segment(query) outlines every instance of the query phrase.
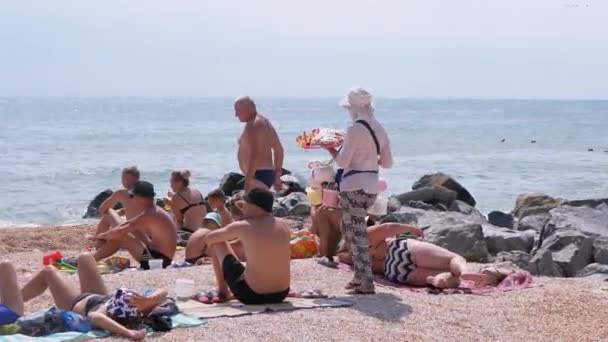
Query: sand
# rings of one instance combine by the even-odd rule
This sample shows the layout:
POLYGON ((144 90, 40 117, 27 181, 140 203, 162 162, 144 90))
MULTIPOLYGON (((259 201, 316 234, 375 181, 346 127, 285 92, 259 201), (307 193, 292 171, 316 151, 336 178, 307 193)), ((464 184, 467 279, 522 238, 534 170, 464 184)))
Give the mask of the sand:
MULTIPOLYGON (((595 279, 563 279, 537 278, 536 282, 542 286, 524 290, 480 296, 472 295, 435 295, 377 287, 378 294, 371 296, 345 296, 342 287, 349 279, 349 273, 324 268, 309 260, 292 261, 292 290, 321 289, 330 294, 347 297, 355 303, 354 307, 346 308, 304 310, 286 313, 266 314, 245 317, 211 319, 206 326, 190 329, 181 329, 147 338, 151 340, 178 341, 403 341, 594 341, 605 340, 608 335, 608 325, 604 323, 608 315, 608 282, 595 279)), ((76 255, 88 248, 83 234, 92 231, 90 226, 72 227, 48 227, 32 229, 0 229, 0 251, 2 258, 15 262, 21 284, 41 268, 42 254, 59 248, 65 255, 76 255)), ((214 286, 211 265, 182 269, 151 271, 127 271, 114 275, 104 276, 110 288, 125 286, 140 290, 163 287, 172 292, 175 278, 194 278, 198 289, 208 289, 214 286)), ((52 306, 50 294, 45 295, 27 304, 26 310, 30 312, 52 306)))

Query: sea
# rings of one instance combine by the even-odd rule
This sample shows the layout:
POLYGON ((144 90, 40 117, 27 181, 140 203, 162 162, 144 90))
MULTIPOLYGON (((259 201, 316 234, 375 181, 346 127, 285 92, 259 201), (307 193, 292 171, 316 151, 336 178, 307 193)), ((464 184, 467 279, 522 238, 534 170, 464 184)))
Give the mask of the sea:
MULTIPOLYGON (((179 98, 0 98, 0 227, 28 227, 44 225, 67 225, 85 222, 82 217, 90 200, 101 190, 119 188, 121 168, 136 164, 142 172, 142 178, 153 183, 159 195, 167 193, 170 170, 186 168, 193 172, 192 184, 205 193, 216 188, 225 173, 238 170, 236 159, 237 141, 243 126, 235 117, 231 99, 179 98)), ((470 191, 484 214, 493 210, 511 211, 518 195, 525 192, 542 192, 553 196, 571 199, 608 197, 608 101, 401 99, 379 99, 375 101, 377 117, 387 128, 392 144, 395 163, 393 168, 382 172, 391 193, 405 192, 423 175, 434 172, 443 172, 452 176, 470 191)), ((294 142, 298 134, 316 127, 345 128, 349 123, 349 115, 337 105, 338 98, 283 99, 279 98, 261 98, 256 100, 260 111, 270 118, 278 131, 286 151, 285 167, 304 178, 308 177, 307 163, 312 160, 326 160, 329 156, 323 151, 304 151, 294 142)))

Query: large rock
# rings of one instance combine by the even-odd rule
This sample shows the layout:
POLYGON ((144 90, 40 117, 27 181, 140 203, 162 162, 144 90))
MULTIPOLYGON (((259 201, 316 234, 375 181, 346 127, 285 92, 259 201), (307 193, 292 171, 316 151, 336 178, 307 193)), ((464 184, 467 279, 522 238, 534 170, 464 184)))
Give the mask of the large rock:
POLYGON ((527 216, 546 213, 555 208, 563 204, 565 201, 561 199, 556 199, 544 194, 538 193, 528 193, 519 195, 516 201, 515 207, 512 213, 514 216, 520 220, 527 216))
POLYGON ((514 228, 517 230, 524 231, 529 230, 533 230, 540 233, 545 225, 549 220, 551 216, 547 213, 543 214, 527 216, 520 220, 516 223, 514 228))
POLYGON ((466 215, 474 215, 478 217, 478 219, 480 219, 485 220, 485 219, 484 215, 475 208, 464 202, 459 200, 455 200, 451 205, 448 210, 452 212, 459 212, 466 215))
POLYGON ((469 261, 480 262, 487 261, 489 257, 487 247, 482 228, 480 224, 463 224, 460 225, 432 227, 425 231, 425 236, 426 240, 437 245, 447 249, 462 256, 469 261))
POLYGON ((577 273, 577 277, 585 277, 601 275, 603 277, 608 277, 608 265, 606 265, 595 263, 593 263, 588 265, 582 270, 577 273))
POLYGON ((496 226, 511 229, 515 228, 514 227, 514 219, 512 215, 511 214, 507 214, 500 211, 493 211, 488 214, 488 221, 492 224, 496 226))
POLYGON ((278 199, 278 205, 286 210, 288 216, 307 216, 311 214, 312 207, 306 194, 300 193, 293 193, 285 197, 278 199))
POLYGON ((431 210, 435 210, 435 207, 431 204, 426 203, 421 201, 409 201, 404 205, 411 208, 425 210, 429 211, 431 210))
POLYGON ((542 234, 544 239, 557 231, 568 229, 573 229, 578 230, 592 237, 608 237, 608 210, 602 210, 586 207, 571 207, 565 206, 550 210, 551 217, 545 226, 542 234))
POLYGON ((546 276, 555 277, 564 277, 564 272, 562 268, 554 262, 551 252, 544 252, 535 254, 530 261, 530 272, 534 275, 546 276))
POLYGON ((231 196, 235 193, 244 190, 245 186, 245 176, 241 174, 237 173, 227 173, 222 179, 220 183, 220 187, 226 195, 231 196))
POLYGON ((521 232, 509 229, 497 227, 489 225, 483 225, 483 232, 489 253, 496 256, 499 252, 522 251, 527 253, 532 250, 534 243, 534 233, 530 234, 529 232, 521 232))
POLYGON ((457 194, 457 199, 462 201, 472 206, 476 206, 476 201, 466 188, 465 188, 455 180, 451 177, 445 174, 441 173, 436 173, 434 174, 426 175, 416 182, 414 184, 411 189, 415 190, 420 189, 426 187, 431 187, 436 186, 446 188, 456 192, 457 194))
POLYGON ((499 263, 506 262, 510 262, 514 264, 523 270, 533 273, 534 269, 533 265, 531 263, 532 256, 526 252, 520 251, 510 251, 508 252, 499 252, 495 258, 494 257, 494 262, 499 263))
MULTIPOLYGON (((112 195, 114 191, 108 189, 101 192, 97 195, 94 198, 89 204, 87 208, 86 212, 83 217, 83 219, 95 218, 99 218, 100 214, 98 210, 102 203, 112 195)), ((122 208, 122 205, 118 205, 113 209, 118 209, 122 208)))
POLYGON ((436 204, 442 204, 446 206, 450 206, 453 201, 457 199, 458 195, 456 191, 451 190, 441 186, 428 186, 417 189, 395 196, 402 204, 406 204, 410 202, 422 202, 433 205, 436 204))
POLYGON ((418 215, 417 215, 413 213, 404 212, 400 212, 398 213, 393 213, 388 215, 381 220, 381 223, 392 223, 409 224, 413 224, 413 225, 417 224, 418 220, 418 215))
POLYGON ((536 252, 535 257, 544 257, 544 254, 550 254, 554 262, 560 266, 563 271, 565 276, 573 277, 593 260, 593 240, 581 232, 574 230, 563 230, 556 232, 543 241, 542 245, 536 252))
POLYGON ((608 265, 608 238, 597 238, 593 243, 594 255, 594 259, 596 263, 604 264, 608 265))
POLYGON ((565 205, 576 207, 588 207, 595 208, 603 204, 608 206, 608 198, 603 198, 605 199, 589 199, 577 200, 567 201, 566 200, 565 205))

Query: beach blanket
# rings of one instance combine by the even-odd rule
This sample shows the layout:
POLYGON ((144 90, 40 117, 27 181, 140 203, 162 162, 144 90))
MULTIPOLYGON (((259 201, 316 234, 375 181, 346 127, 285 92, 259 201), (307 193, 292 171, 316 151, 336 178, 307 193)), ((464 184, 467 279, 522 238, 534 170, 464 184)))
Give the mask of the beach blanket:
POLYGON ((291 311, 302 309, 348 307, 354 303, 348 301, 329 298, 295 298, 289 297, 283 303, 262 305, 245 305, 239 302, 235 301, 219 304, 203 304, 193 300, 177 303, 180 311, 189 316, 201 318, 236 317, 240 316, 274 312, 291 311))
MULTIPOLYGON (((57 333, 44 337, 31 337, 19 334, 3 336, 0 336, 0 342, 14 342, 37 341, 55 342, 64 341, 84 340, 85 339, 104 338, 110 336, 110 333, 104 330, 94 330, 88 333, 72 332, 57 333)), ((173 329, 180 328, 186 328, 200 326, 206 324, 206 321, 183 314, 172 316, 173 329)))
MULTIPOLYGON (((377 286, 387 288, 399 290, 406 290, 414 292, 436 294, 468 294, 481 295, 499 292, 506 292, 540 286, 532 283, 532 277, 529 272, 519 271, 508 275, 498 286, 484 285, 477 284, 472 281, 462 281, 459 287, 448 289, 441 289, 429 287, 419 287, 403 284, 391 282, 381 275, 375 275, 374 281, 377 286)), ((352 272, 352 267, 346 264, 340 263, 337 269, 344 271, 352 272)))

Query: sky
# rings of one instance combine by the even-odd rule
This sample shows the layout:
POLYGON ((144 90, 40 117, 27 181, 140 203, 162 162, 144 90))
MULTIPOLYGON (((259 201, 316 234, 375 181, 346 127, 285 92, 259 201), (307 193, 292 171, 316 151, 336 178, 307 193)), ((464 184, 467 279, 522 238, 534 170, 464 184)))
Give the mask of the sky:
POLYGON ((0 0, 0 96, 38 96, 101 97, 158 96, 235 97, 243 94, 268 97, 333 97, 342 95, 351 86, 365 86, 377 96, 412 98, 509 98, 608 99, 608 0, 271 0, 174 1, 146 0, 53 0, 0 0))

